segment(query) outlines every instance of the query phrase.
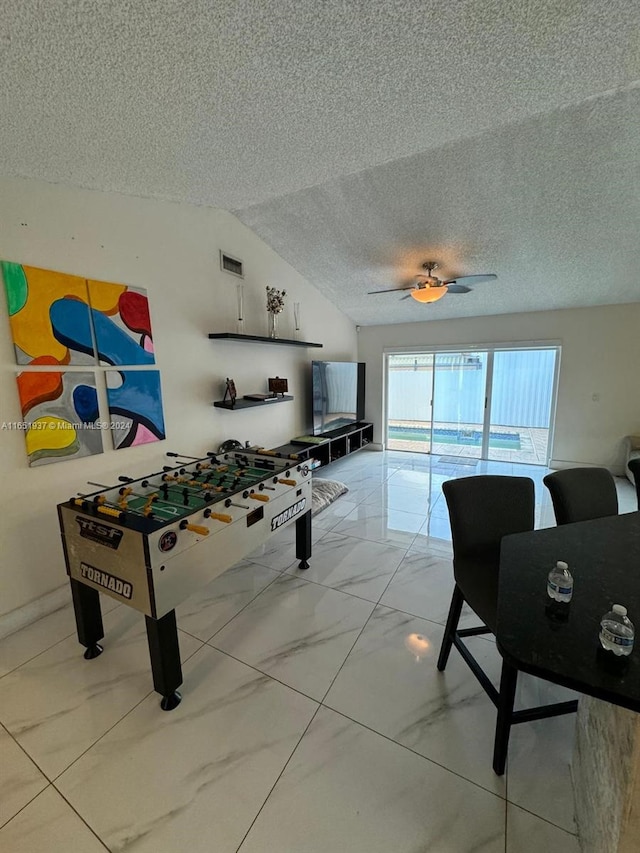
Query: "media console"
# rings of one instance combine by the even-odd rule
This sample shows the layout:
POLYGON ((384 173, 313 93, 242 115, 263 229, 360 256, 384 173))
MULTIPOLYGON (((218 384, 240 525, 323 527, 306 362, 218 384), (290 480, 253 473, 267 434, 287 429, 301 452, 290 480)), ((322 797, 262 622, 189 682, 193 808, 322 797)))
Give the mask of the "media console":
POLYGON ((314 460, 318 463, 315 467, 325 466, 370 444, 373 440, 373 424, 366 422, 358 422, 350 426, 341 428, 321 436, 309 436, 313 441, 304 441, 302 437, 293 440, 287 444, 273 448, 270 452, 283 456, 295 454, 301 460, 314 460))

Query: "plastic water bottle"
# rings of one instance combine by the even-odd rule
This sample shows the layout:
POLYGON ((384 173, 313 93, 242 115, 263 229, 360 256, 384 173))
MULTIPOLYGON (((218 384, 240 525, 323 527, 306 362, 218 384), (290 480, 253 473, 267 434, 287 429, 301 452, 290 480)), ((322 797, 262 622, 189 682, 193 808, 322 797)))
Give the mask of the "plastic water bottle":
POLYGON ((571 601, 573 590, 573 578, 566 562, 558 561, 555 566, 550 572, 548 577, 547 590, 549 597, 558 602, 568 603, 571 601))
POLYGON ((604 615, 601 621, 600 642, 604 649, 612 652, 617 656, 626 656, 631 653, 634 643, 634 626, 627 616, 627 610, 624 606, 615 604, 609 612, 604 615))

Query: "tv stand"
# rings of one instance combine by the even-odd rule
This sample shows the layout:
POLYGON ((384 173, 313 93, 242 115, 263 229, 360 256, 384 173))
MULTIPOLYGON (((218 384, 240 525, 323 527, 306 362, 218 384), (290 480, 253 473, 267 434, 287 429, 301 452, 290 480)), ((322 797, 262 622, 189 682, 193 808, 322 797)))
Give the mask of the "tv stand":
POLYGON ((275 453, 284 456, 294 454, 303 460, 315 460, 316 464, 314 467, 323 467, 370 444, 373 440, 373 424, 366 422, 358 422, 352 425, 346 426, 314 438, 320 439, 320 443, 302 441, 302 437, 287 444, 271 449, 275 453))

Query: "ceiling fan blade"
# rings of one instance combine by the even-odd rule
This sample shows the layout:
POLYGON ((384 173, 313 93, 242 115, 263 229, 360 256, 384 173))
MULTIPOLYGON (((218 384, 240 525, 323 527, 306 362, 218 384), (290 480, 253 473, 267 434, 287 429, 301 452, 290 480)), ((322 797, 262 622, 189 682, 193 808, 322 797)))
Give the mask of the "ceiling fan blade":
POLYGON ((491 281, 497 279, 497 274, 481 274, 479 275, 474 275, 462 276, 444 281, 443 283, 448 285, 451 284, 458 284, 462 285, 469 284, 475 284, 487 281, 491 281))
POLYGON ((379 293, 397 292, 401 291, 412 290, 414 289, 414 285, 406 287, 394 288, 376 291, 368 292, 368 295, 371 295, 379 293))
POLYGON ((464 285, 456 284, 451 284, 447 286, 448 288, 448 293, 458 294, 472 292, 472 289, 464 285))

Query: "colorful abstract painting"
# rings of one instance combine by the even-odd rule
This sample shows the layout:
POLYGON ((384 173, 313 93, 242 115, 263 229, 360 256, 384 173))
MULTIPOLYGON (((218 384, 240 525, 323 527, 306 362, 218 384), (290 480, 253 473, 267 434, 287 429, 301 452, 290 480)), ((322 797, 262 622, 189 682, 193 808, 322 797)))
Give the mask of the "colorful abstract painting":
POLYGON ((88 280, 89 299, 92 310, 91 314, 95 335, 96 346, 100 363, 112 365, 146 365, 155 363, 149 308, 146 291, 142 289, 88 280))
POLYGON ((95 376, 93 372, 77 371, 32 371, 18 373, 17 382, 25 431, 25 439, 29 465, 34 466, 101 453, 103 449, 101 431, 98 423, 99 415, 95 376))
POLYGON ((8 261, 0 261, 0 270, 6 294, 17 364, 38 364, 37 359, 45 357, 60 365, 80 365, 95 364, 96 358, 95 345, 100 363, 111 365, 151 365, 155 363, 148 301, 146 291, 120 284, 91 280, 59 272, 31 267, 8 261))
POLYGON ((114 448, 118 449, 163 440, 165 436, 165 431, 159 370, 107 370, 106 374, 107 380, 107 395, 114 448))
POLYGON ((95 363, 89 315, 87 284, 84 278, 22 265, 6 261, 0 261, 0 270, 6 294, 12 335, 18 364, 38 364, 42 358, 48 359, 47 363, 66 365, 86 365, 95 363))

